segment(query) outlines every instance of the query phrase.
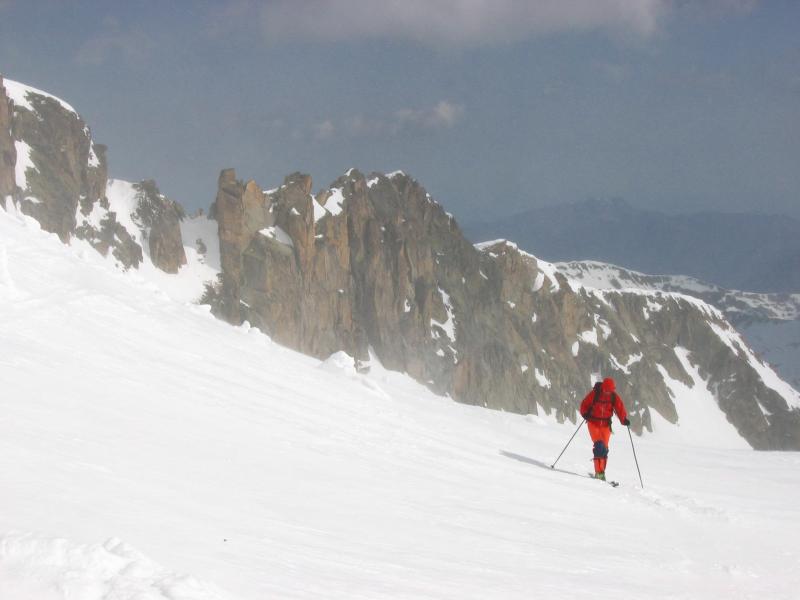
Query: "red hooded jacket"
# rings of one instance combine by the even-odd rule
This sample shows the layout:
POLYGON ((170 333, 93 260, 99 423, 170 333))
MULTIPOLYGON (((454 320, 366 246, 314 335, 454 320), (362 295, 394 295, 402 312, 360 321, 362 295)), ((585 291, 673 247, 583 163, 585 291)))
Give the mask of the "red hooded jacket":
POLYGON ((605 378, 602 383, 602 391, 595 402, 595 393, 593 389, 583 400, 580 406, 580 412, 588 421, 598 423, 606 423, 610 424, 612 416, 615 412, 621 423, 627 419, 627 412, 623 403, 619 395, 615 393, 615 384, 614 380, 610 378, 605 378))

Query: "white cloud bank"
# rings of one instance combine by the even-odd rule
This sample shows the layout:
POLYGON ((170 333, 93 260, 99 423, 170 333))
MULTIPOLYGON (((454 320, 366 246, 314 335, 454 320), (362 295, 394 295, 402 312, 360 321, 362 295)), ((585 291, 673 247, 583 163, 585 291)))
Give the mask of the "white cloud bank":
POLYGON ((673 4, 671 0, 342 0, 275 0, 262 4, 261 17, 268 40, 279 41, 298 36, 307 36, 318 41, 336 41, 348 39, 380 38, 409 39, 435 45, 477 45, 520 40, 536 34, 600 30, 647 36, 655 32, 661 19, 669 12, 673 4))

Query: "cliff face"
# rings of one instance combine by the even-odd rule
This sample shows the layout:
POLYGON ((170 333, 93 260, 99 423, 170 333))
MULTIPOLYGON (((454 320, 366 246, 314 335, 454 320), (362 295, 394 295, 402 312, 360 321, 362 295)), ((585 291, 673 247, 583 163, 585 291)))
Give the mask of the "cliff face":
POLYGON ((111 253, 124 268, 137 268, 143 259, 142 235, 148 241, 150 254, 155 266, 173 274, 186 261, 179 226, 183 213, 179 206, 161 195, 152 181, 139 184, 139 197, 115 203, 108 193, 109 185, 105 146, 93 142, 89 128, 76 111, 63 101, 47 93, 16 82, 0 79, 0 201, 10 196, 24 213, 36 219, 44 230, 55 233, 66 243, 74 236, 87 241, 103 255, 111 253))
POLYGON ((365 177, 354 169, 314 197, 309 176, 292 174, 279 189, 264 193, 254 182, 240 183, 231 169, 221 174, 215 207, 221 240, 222 281, 216 311, 231 322, 251 321, 283 344, 322 358, 341 349, 365 361, 371 348, 386 367, 406 372, 440 393, 449 393, 460 401, 518 412, 554 411, 562 418, 575 419, 577 403, 596 377, 614 375, 629 408, 635 430, 652 429, 654 412, 672 423, 680 421, 674 400, 679 385, 713 390, 720 409, 755 448, 800 448, 800 413, 791 407, 800 403, 795 391, 767 385, 769 378, 721 313, 703 303, 677 294, 595 291, 578 286, 553 268, 503 241, 472 247, 454 222, 417 182, 401 173, 365 177))
POLYGON ((16 151, 11 130, 11 100, 7 97, 3 83, 3 79, 0 75, 0 204, 4 204, 7 197, 13 196, 16 187, 15 178, 16 151))
POLYGON ((133 185, 136 191, 135 202, 136 209, 132 216, 147 241, 149 248, 149 256, 156 267, 168 273, 177 273, 180 267, 186 264, 186 257, 181 236, 180 222, 185 216, 183 209, 180 205, 161 194, 155 182, 150 179, 133 185))
POLYGON ((52 96, 40 93, 15 82, 5 81, 5 87, 12 100, 12 133, 17 149, 17 185, 20 189, 19 198, 23 212, 37 219, 44 230, 56 233, 64 241, 68 241, 77 226, 76 213, 79 206, 86 213, 104 194, 107 173, 102 151, 98 153, 93 146, 88 127, 70 107, 52 96))

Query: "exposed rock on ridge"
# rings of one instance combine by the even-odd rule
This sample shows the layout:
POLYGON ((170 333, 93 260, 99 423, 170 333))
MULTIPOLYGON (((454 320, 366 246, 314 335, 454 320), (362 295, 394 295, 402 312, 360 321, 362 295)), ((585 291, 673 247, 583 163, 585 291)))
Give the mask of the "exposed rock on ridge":
POLYGON ((143 260, 143 248, 137 240, 143 235, 149 245, 149 255, 158 268, 174 274, 186 262, 179 225, 184 213, 179 205, 161 195, 153 181, 139 184, 140 195, 133 203, 126 201, 117 206, 107 195, 109 185, 105 146, 93 142, 89 128, 73 108, 54 96, 16 82, 0 79, 0 201, 10 196, 26 214, 35 218, 44 230, 55 233, 66 243, 74 236, 86 240, 104 256, 110 252, 124 268, 137 268, 143 260))
POLYGON ((747 343, 776 370, 782 379, 791 383, 796 389, 800 389, 800 294, 775 293, 771 294, 729 290, 686 276, 647 275, 616 266, 595 261, 574 261, 565 263, 557 263, 556 267, 569 278, 592 288, 614 290, 635 288, 655 292, 659 291, 674 292, 696 297, 719 309, 743 336, 747 343))
POLYGON ((11 101, 6 95, 2 76, 0 76, 0 204, 4 204, 7 197, 12 197, 16 189, 15 175, 16 155, 16 151, 13 138, 11 131, 11 101))
POLYGON ((136 201, 136 210, 133 217, 148 241, 150 258, 156 267, 168 273, 177 273, 180 267, 186 264, 186 257, 181 236, 180 222, 185 216, 183 209, 180 205, 161 194, 155 182, 150 179, 133 185, 137 192, 136 201))
POLYGON ((354 169, 314 197, 310 177, 294 173, 276 191, 264 192, 254 182, 240 183, 231 169, 222 172, 215 207, 221 239, 222 281, 216 312, 235 324, 247 320, 269 332, 277 341, 320 358, 342 349, 359 358, 367 358, 370 347, 387 367, 405 372, 439 392, 450 393, 460 401, 519 412, 555 411, 562 418, 574 419, 579 398, 597 375, 617 375, 636 430, 652 428, 654 411, 673 423, 679 419, 669 382, 709 386, 729 420, 755 448, 800 448, 800 413, 789 406, 800 401, 793 389, 786 396, 767 386, 744 345, 719 312, 698 301, 680 295, 627 292, 598 292, 571 286, 566 277, 505 241, 473 248, 453 221, 417 182, 401 173, 365 177, 354 169), (698 367, 700 381, 693 380, 693 365, 698 367))

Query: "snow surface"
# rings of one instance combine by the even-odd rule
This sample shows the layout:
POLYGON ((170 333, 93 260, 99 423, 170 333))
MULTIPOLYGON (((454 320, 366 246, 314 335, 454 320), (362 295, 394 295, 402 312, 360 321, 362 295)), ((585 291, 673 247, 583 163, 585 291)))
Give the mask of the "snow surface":
POLYGON ((724 343, 736 354, 748 362, 754 368, 765 385, 779 394, 791 408, 800 408, 800 393, 779 377, 771 367, 753 354, 739 333, 731 328, 724 328, 713 323, 709 323, 712 329, 720 339, 724 343))
POLYGON ((551 383, 544 373, 537 368, 534 371, 534 372, 537 383, 542 387, 547 388, 551 388, 551 383))
POLYGON ((778 372, 785 379, 796 389, 800 391, 800 320, 799 321, 752 323, 737 326, 744 338, 752 345, 755 350, 759 351, 778 372))
POLYGON ((677 428, 658 416, 656 411, 651 410, 651 414, 654 418, 653 428, 662 431, 673 440, 688 444, 705 436, 713 437, 718 443, 727 447, 745 449, 750 447, 738 433, 733 425, 727 422, 726 418, 708 387, 708 382, 702 378, 697 367, 691 363, 689 350, 677 346, 674 352, 684 369, 692 379, 693 385, 687 386, 683 383, 670 377, 665 368, 658 364, 658 368, 673 398, 679 417, 677 428))
POLYGON ((343 188, 332 188, 330 191, 331 193, 325 203, 325 208, 331 215, 335 216, 341 213, 344 207, 345 197, 344 199, 343 188))
MULTIPOLYGON (((144 238, 140 229, 133 219, 133 215, 138 208, 137 191, 132 182, 118 179, 109 179, 106 188, 106 195, 109 202, 109 211, 114 212, 116 216, 116 220, 126 229, 136 242, 142 245, 144 238)), ((81 222, 81 213, 77 213, 78 224, 81 222)), ((96 223, 92 223, 95 227, 99 226, 99 221, 96 223)))
POLYGON ((314 221, 316 223, 322 219, 330 214, 328 210, 315 199, 313 199, 312 202, 314 221))
POLYGON ((22 83, 7 79, 3 79, 3 88, 5 86, 6 94, 16 106, 29 110, 34 111, 33 106, 28 98, 28 94, 33 94, 52 99, 59 103, 64 109, 77 115, 77 111, 70 105, 61 99, 48 93, 22 83))
POLYGON ((200 299, 204 292, 206 283, 215 281, 220 269, 220 259, 217 223, 204 215, 185 219, 181 223, 181 232, 187 264, 181 267, 178 277, 165 273, 155 266, 149 256, 149 243, 145 233, 135 221, 133 216, 138 207, 137 192, 132 182, 116 179, 109 179, 106 189, 106 195, 110 207, 106 210, 96 203, 90 215, 84 215, 78 207, 76 214, 76 220, 78 224, 86 223, 100 230, 102 221, 110 213, 114 213, 116 219, 129 233, 133 239, 143 249, 143 262, 133 275, 147 281, 158 288, 159 292, 181 302, 192 302, 200 299), (202 240, 207 250, 204 256, 199 253, 198 239, 202 240))
POLYGON ((265 237, 275 240, 279 243, 293 248, 293 241, 290 235, 283 230, 280 226, 275 225, 263 229, 258 232, 265 237))
MULTIPOLYGON (((794 599, 800 586, 800 505, 800 454, 753 452, 722 432, 719 409, 699 397, 704 427, 682 421, 680 429, 657 421, 655 434, 634 440, 645 487, 641 490, 625 428, 612 437, 608 474, 622 484, 616 489, 581 476, 591 467, 591 442, 581 430, 553 470, 549 467, 577 426, 545 416, 522 416, 460 404, 436 396, 407 377, 384 370, 374 358, 368 375, 358 375, 350 358, 339 353, 324 362, 284 349, 250 326, 233 327, 211 317, 207 308, 177 301, 139 273, 119 271, 82 241, 66 247, 29 217, 0 211, 0 477, 0 598, 12 600, 408 599, 509 600, 537 598, 614 599, 794 599)), ((676 385, 678 406, 692 399, 676 385)))
POLYGON ((450 342, 450 348, 455 356, 456 350, 452 345, 456 343, 456 334, 454 313, 449 295, 441 287, 437 287, 439 294, 446 311, 446 320, 441 322, 431 318, 432 330, 432 335, 438 338, 440 335, 439 331, 432 326, 435 326, 441 330, 450 342))
POLYGON ((630 375, 630 368, 635 364, 642 360, 643 354, 638 352, 637 354, 629 356, 628 359, 624 364, 619 361, 613 354, 609 354, 609 359, 618 369, 622 371, 626 374, 630 375))
POLYGON ((18 187, 24 191, 28 189, 27 174, 28 169, 37 170, 35 165, 31 157, 31 148, 26 142, 18 140, 14 142, 16 154, 15 175, 15 182, 18 187))
POLYGON ((578 334, 578 339, 586 343, 599 347, 599 343, 596 329, 592 328, 578 334))

